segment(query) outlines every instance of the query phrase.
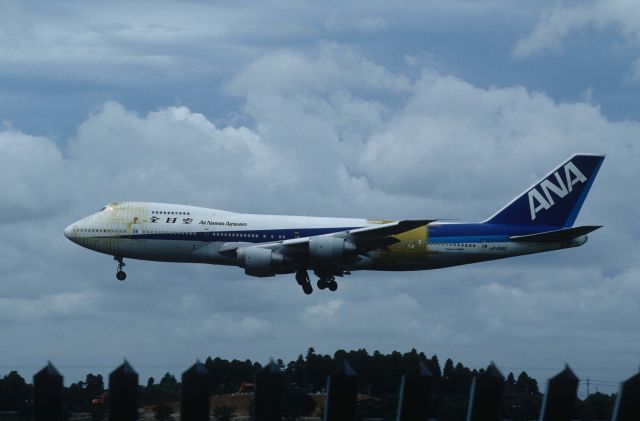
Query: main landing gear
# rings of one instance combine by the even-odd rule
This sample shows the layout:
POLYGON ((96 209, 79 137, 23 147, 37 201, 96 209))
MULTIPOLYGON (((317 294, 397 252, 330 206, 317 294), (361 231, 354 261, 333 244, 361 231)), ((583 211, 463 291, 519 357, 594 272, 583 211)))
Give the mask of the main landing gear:
POLYGON ((308 273, 306 270, 300 270, 296 272, 296 280, 298 284, 302 287, 304 293, 308 295, 312 293, 313 291, 309 278, 308 273))
POLYGON ((118 263, 116 277, 119 281, 124 281, 126 278, 126 273, 121 269, 126 265, 123 261, 123 257, 118 257, 114 256, 114 261, 115 259, 118 263))
MULTIPOLYGON (((310 295, 313 291, 313 289, 309 277, 307 270, 300 270, 296 272, 296 279, 297 283, 301 286, 305 294, 310 295)), ((320 276, 317 282, 317 287, 321 290, 328 289, 331 291, 337 291, 338 285, 335 280, 334 276, 320 276)))
POLYGON ((322 277, 318 279, 317 283, 318 289, 322 290, 326 288, 333 292, 337 290, 338 286, 338 285, 333 276, 328 276, 326 277, 322 277))

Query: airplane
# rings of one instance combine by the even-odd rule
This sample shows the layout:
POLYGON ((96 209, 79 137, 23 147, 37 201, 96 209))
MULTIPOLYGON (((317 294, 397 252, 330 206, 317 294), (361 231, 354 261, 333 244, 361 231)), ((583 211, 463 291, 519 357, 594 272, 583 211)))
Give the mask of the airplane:
POLYGON ((263 277, 295 273, 295 279, 307 295, 313 292, 309 270, 317 276, 317 288, 335 291, 338 287, 336 279, 358 270, 407 271, 441 268, 581 246, 587 241, 587 235, 602 226, 573 226, 605 156, 581 153, 572 155, 548 174, 484 221, 476 223, 445 221, 435 219, 389 220, 246 214, 186 205, 142 202, 124 202, 110 203, 95 213, 71 224, 64 231, 64 235, 73 242, 86 248, 112 256, 118 262, 116 276, 121 282, 126 278, 124 258, 158 261, 202 263, 239 266, 250 276, 263 277))

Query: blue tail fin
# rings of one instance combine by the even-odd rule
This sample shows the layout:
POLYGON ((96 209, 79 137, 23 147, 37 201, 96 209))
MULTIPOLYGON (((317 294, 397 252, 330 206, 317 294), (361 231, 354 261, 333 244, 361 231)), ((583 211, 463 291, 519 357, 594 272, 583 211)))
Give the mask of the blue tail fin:
POLYGON ((530 225, 552 227, 571 227, 577 216, 604 159, 604 155, 588 154, 575 154, 552 171, 488 219, 484 223, 519 225, 530 225))

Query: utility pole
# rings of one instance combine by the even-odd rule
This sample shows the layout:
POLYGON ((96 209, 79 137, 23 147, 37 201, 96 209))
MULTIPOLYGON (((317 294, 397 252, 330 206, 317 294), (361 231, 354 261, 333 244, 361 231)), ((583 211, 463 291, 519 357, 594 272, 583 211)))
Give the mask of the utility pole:
POLYGON ((587 399, 590 394, 590 380, 588 377, 586 381, 587 383, 587 399))

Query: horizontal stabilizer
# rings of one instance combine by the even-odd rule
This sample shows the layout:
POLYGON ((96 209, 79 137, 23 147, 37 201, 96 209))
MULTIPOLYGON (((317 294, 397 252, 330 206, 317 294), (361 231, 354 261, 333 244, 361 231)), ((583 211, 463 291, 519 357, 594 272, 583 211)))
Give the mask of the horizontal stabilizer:
POLYGON ((580 226, 578 227, 568 228, 556 230, 533 234, 516 236, 509 237, 512 241, 521 242, 558 242, 567 241, 585 235, 602 227, 603 226, 580 226))

